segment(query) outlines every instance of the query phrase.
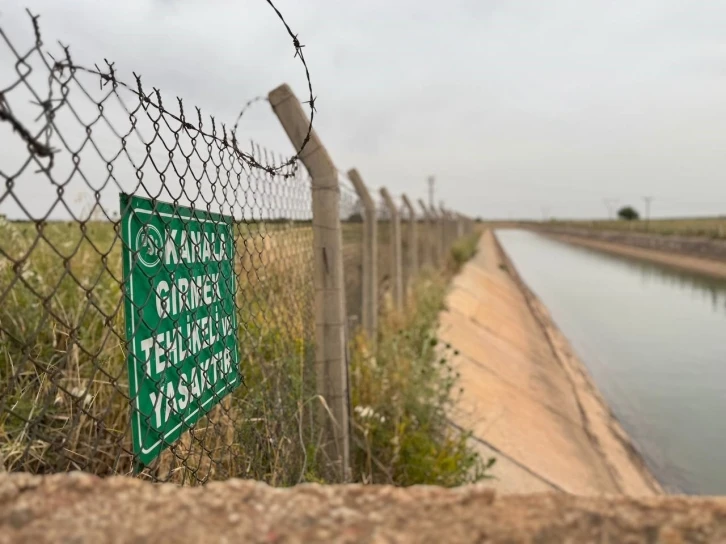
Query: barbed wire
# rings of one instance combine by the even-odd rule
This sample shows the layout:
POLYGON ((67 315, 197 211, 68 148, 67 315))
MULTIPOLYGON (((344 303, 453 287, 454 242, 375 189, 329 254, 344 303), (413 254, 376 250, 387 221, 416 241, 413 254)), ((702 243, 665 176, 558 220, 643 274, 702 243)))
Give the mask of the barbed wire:
MULTIPOLYGON (((253 154, 240 150, 237 132, 240 120, 252 104, 268 99, 261 96, 253 98, 243 106, 230 133, 224 123, 221 124, 221 137, 214 117, 210 115, 211 131, 204 128, 201 111, 196 107, 197 121, 196 126, 187 120, 181 98, 177 97, 178 114, 164 107, 160 90, 154 87, 150 93, 145 91, 139 74, 132 72, 136 83, 132 85, 118 79, 114 63, 104 58, 105 70, 96 65, 90 68, 74 63, 68 46, 58 42, 63 51, 64 59, 57 59, 49 52, 40 55, 50 72, 47 99, 38 98, 32 103, 42 108, 39 118, 45 115, 49 123, 36 136, 14 115, 4 94, 25 80, 30 72, 23 74, 18 67, 26 65, 25 60, 33 51, 21 56, 13 47, 5 32, 0 27, 0 35, 18 58, 16 69, 22 78, 9 87, 0 90, 0 121, 10 123, 14 132, 27 144, 30 151, 40 158, 49 158, 49 162, 43 171, 53 168, 55 154, 59 151, 50 146, 53 116, 57 110, 64 106, 67 96, 67 85, 74 77, 75 72, 84 72, 98 77, 101 90, 110 84, 113 92, 120 86, 136 95, 144 108, 155 108, 159 114, 180 123, 187 132, 209 139, 224 147, 232 150, 233 154, 248 167, 263 170, 272 175, 280 175, 285 178, 293 177, 298 167, 298 158, 310 139, 316 109, 310 73, 303 51, 304 46, 271 0, 266 0, 281 22, 292 41, 295 52, 293 58, 299 58, 304 70, 307 83, 308 100, 303 103, 308 105, 310 114, 308 128, 299 149, 291 157, 277 165, 261 164, 253 154), (61 97, 53 98, 53 81, 60 85, 61 97), (46 144, 39 140, 45 132, 46 144), (52 62, 48 63, 46 55, 52 62)), ((39 16, 26 9, 34 29, 36 50, 40 51, 43 44, 39 22, 39 16)))

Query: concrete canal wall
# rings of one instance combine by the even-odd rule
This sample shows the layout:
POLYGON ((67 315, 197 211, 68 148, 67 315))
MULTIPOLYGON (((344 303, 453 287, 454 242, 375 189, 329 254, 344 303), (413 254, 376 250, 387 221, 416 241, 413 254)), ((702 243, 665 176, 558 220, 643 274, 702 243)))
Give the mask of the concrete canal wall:
POLYGON ((657 263, 717 278, 726 279, 726 241, 697 237, 670 236, 651 234, 605 231, 589 229, 550 227, 542 226, 532 230, 571 244, 657 263))
POLYGON ((622 493, 641 496, 660 494, 662 490, 595 387, 585 367, 578 359, 542 304, 522 281, 490 230, 481 237, 477 253, 454 280, 447 301, 447 309, 441 316, 440 337, 459 351, 455 361, 463 389, 459 403, 450 416, 456 425, 473 431, 473 440, 484 456, 494 455, 498 459, 493 471, 495 479, 486 483, 501 492, 508 493, 554 490, 587 495, 622 493))

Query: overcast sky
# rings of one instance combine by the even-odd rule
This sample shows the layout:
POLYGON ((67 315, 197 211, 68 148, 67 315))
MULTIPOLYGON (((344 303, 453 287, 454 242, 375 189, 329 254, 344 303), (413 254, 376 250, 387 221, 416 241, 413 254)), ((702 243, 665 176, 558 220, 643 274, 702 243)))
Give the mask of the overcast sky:
MULTIPOLYGON (((515 1, 493 0, 404 1, 276 0, 276 4, 305 47, 317 101, 316 128, 342 172, 357 166, 367 184, 417 198, 426 196, 426 176, 437 176, 437 196, 451 208, 483 217, 598 217, 606 216, 605 197, 642 207, 642 196, 654 196, 653 215, 726 214, 726 1, 627 0, 515 1)), ((55 39, 70 44, 76 61, 84 65, 114 59, 122 79, 131 80, 131 70, 142 74, 147 85, 159 86, 170 99, 176 95, 231 124, 243 102, 286 81, 303 97, 306 83, 287 34, 264 0, 127 0, 121 3, 92 0, 25 0, 25 4, 40 15, 44 38, 50 49, 55 39)), ((247 117, 239 135, 288 154, 292 151, 268 105, 259 104, 247 117)), ((29 38, 28 20, 19 3, 7 2, 0 11, 0 24, 14 39, 29 38)), ((0 78, 8 71, 7 56, 1 56, 0 78)), ((7 127, 0 127, 0 139, 10 138, 7 127)))

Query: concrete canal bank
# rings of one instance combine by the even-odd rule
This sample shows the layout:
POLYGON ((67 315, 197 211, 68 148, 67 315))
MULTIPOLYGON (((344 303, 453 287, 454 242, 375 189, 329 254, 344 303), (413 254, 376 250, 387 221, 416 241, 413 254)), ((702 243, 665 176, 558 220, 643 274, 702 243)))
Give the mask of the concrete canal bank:
POLYGON ((468 263, 454 281, 447 300, 447 310, 441 315, 440 338, 458 350, 454 363, 460 375, 463 390, 457 407, 451 416, 454 424, 473 431, 473 439, 483 455, 498 457, 491 486, 504 493, 555 490, 584 495, 622 493, 642 496, 662 493, 662 489, 607 406, 585 369, 553 322, 546 309, 522 281, 492 233, 488 231, 481 238, 476 256, 468 263))
POLYGON ((659 264, 720 279, 726 279, 726 241, 696 237, 671 236, 651 234, 603 231, 591 229, 559 228, 537 228, 535 231, 571 244, 659 264))

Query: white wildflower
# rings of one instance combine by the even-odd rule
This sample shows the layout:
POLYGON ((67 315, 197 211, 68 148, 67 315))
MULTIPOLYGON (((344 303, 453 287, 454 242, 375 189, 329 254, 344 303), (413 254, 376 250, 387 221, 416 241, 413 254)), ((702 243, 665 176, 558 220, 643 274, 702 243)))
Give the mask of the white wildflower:
POLYGON ((70 392, 71 396, 77 399, 82 399, 82 403, 84 407, 88 407, 91 403, 93 399, 91 395, 87 393, 85 393, 83 389, 79 387, 74 387, 70 392))
POLYGON ((367 419, 375 416, 375 412, 373 408, 369 406, 359 406, 361 405, 355 407, 354 412, 362 419, 367 419))

